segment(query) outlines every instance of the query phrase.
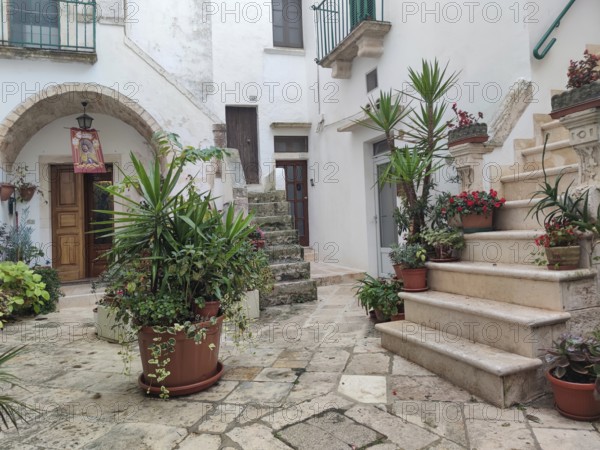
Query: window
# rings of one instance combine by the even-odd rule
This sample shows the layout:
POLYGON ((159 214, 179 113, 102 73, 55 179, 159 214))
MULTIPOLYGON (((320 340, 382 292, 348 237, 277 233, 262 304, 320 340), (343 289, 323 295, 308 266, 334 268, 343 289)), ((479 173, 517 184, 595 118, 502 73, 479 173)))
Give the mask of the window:
POLYGON ((18 45, 40 47, 56 47, 60 45, 59 24, 60 9, 57 0, 26 0, 12 3, 11 3, 9 12, 10 20, 9 30, 11 43, 18 45))
POLYGON ((370 92, 378 87, 378 74, 377 69, 374 69, 374 70, 368 73, 367 72, 366 79, 367 93, 370 92))
POLYGON ((390 148, 388 144, 388 141, 384 139, 384 140, 377 142, 373 144, 373 156, 376 156, 384 154, 389 152, 390 148))
POLYGON ((280 47, 303 48, 302 17, 302 4, 301 0, 272 0, 273 20, 273 45, 280 47))
POLYGON ((275 153, 301 153, 308 152, 308 136, 276 136, 274 140, 275 153))

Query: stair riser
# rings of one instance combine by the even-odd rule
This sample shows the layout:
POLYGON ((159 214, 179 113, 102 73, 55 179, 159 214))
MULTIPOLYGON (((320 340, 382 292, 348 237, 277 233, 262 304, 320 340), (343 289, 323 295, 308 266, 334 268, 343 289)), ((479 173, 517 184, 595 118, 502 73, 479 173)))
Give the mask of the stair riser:
MULTIPOLYGON (((528 216, 528 213, 531 207, 522 207, 518 208, 502 208, 494 214, 494 225, 496 230, 538 230, 544 227, 540 225, 534 217, 528 216)), ((541 215, 539 219, 543 219, 541 215)))
POLYGON ((292 220, 291 216, 280 216, 276 217, 256 217, 253 222, 260 227, 264 231, 289 230, 293 230, 292 220))
POLYGON ((300 262, 296 263, 292 263, 283 265, 270 266, 274 277, 277 282, 282 281, 286 281, 305 280, 310 278, 310 263, 306 262, 300 262))
POLYGON ((249 204, 258 203, 265 203, 282 202, 286 200, 286 196, 285 191, 271 191, 273 192, 262 193, 248 192, 248 198, 249 204))
POLYGON ((600 306, 596 293, 597 292, 595 279, 591 278, 574 281, 554 281, 538 280, 474 273, 457 272, 435 269, 430 269, 428 275, 429 286, 432 290, 493 300, 556 311, 568 311, 590 307, 600 306))
POLYGON ((539 250, 533 239, 499 239, 495 240, 485 239, 470 239, 467 237, 466 245, 462 252, 461 257, 463 261, 470 261, 490 263, 525 264, 534 264, 535 256, 531 254, 539 250))
POLYGON ((536 141, 542 146, 546 138, 546 134, 549 134, 548 143, 549 144, 562 141, 569 139, 569 133, 567 129, 561 125, 557 127, 553 127, 543 130, 539 129, 539 130, 536 134, 536 141))
POLYGON ((285 260, 298 261, 303 261, 303 256, 302 247, 296 247, 279 249, 275 249, 265 248, 264 251, 268 256, 270 261, 281 261, 285 260))
MULTIPOLYGON (((544 180, 543 174, 536 174, 534 176, 526 175, 517 176, 517 175, 506 180, 502 180, 503 188, 503 194, 506 199, 513 200, 529 200, 535 191, 539 190, 539 186, 544 180)), ((559 186, 564 190, 571 182, 577 183, 579 176, 577 172, 565 172, 563 177, 559 186)), ((548 181, 552 186, 556 182, 557 175, 548 175, 548 181)))
MULTIPOLYGON (((556 167, 580 163, 577 155, 571 147, 569 147, 546 152, 545 163, 546 168, 556 167)), ((542 153, 534 153, 536 154, 523 155, 524 163, 523 170, 527 171, 534 170, 542 170, 542 153)))
POLYGON ((259 217, 285 215, 289 215, 289 204, 286 202, 278 202, 280 203, 249 204, 249 211, 253 213, 257 217, 259 217))
POLYGON ((261 295, 260 302, 261 308, 272 306, 311 302, 317 300, 317 287, 314 280, 305 280, 287 284, 276 284, 273 291, 267 295, 261 295))
POLYGON ((265 238, 267 245, 271 246, 278 245, 288 245, 297 244, 298 240, 297 234, 296 230, 289 230, 285 231, 275 231, 265 232, 265 238))
MULTIPOLYGON (((512 404, 530 401, 543 393, 543 376, 538 369, 505 376, 498 376, 482 370, 478 368, 422 345, 417 341, 403 339, 382 332, 381 343, 382 347, 399 355, 435 373, 500 408, 511 406, 512 404)), ((423 337, 423 339, 431 340, 431 337, 423 337)))
POLYGON ((558 338, 566 329, 565 323, 534 328, 478 315, 476 311, 469 313, 454 310, 420 302, 406 299, 405 304, 406 319, 439 331, 440 338, 451 341, 457 336, 509 352, 532 358, 539 357, 541 349, 551 347, 553 340, 558 338))

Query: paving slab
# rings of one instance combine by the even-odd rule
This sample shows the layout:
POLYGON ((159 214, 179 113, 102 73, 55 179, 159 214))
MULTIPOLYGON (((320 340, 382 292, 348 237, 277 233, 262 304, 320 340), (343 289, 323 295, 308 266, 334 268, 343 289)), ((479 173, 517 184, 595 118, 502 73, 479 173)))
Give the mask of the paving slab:
MULTIPOLYGON (((509 449, 516 449, 523 450, 536 449, 535 439, 531 430, 526 424, 512 421, 468 420, 466 423, 468 438, 471 447, 480 450, 509 449)), ((554 448, 562 448, 562 445, 554 448)), ((550 450, 553 447, 545 447, 550 450)))
POLYGON ((387 403, 387 385, 386 378, 382 376, 343 375, 342 376, 338 388, 339 393, 359 403, 387 403))
POLYGON ((221 440, 220 436, 216 435, 206 434, 190 434, 186 439, 181 442, 177 448, 180 450, 218 450, 221 446, 221 440))
POLYGON ((243 404, 252 403, 275 405, 281 404, 293 386, 293 383, 273 382, 256 382, 241 382, 237 388, 226 398, 225 403, 243 404))
POLYGON ((389 374, 390 358, 389 354, 383 353, 367 353, 365 354, 357 354, 353 355, 350 362, 349 362, 345 371, 346 374, 364 375, 389 374))
POLYGON ((111 428, 109 432, 84 446, 83 449, 88 450, 129 450, 134 449, 138 450, 163 449, 168 449, 172 448, 187 436, 187 430, 183 428, 170 427, 158 423, 150 424, 129 423, 127 424, 118 424, 111 428))
POLYGON ((350 356, 350 353, 345 350, 335 349, 328 348, 330 349, 322 349, 317 351, 314 355, 306 369, 308 372, 331 372, 340 373, 343 371, 350 356))
POLYGON ((237 427, 225 434, 245 450, 289 450, 292 448, 273 436, 272 430, 265 426, 260 424, 256 424, 245 427, 237 427))
POLYGON ((572 450, 595 449, 600 448, 600 434, 592 431, 578 430, 573 430, 546 428, 535 428, 533 431, 541 447, 545 449, 559 448, 562 450, 572 450))

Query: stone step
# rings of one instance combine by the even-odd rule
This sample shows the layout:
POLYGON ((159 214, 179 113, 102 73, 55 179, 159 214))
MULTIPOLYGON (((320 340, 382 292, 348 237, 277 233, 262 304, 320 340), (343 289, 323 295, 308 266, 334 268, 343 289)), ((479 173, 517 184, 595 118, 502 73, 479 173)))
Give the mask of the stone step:
POLYGON ((536 199, 528 199, 524 200, 517 200, 507 201, 503 207, 494 213, 494 223, 495 229, 508 231, 511 230, 538 230, 543 227, 543 216, 540 215, 541 224, 533 217, 528 214, 532 206, 533 206, 540 201, 536 199))
POLYGON ((282 281, 290 281, 310 279, 311 275, 310 262, 300 261, 291 262, 287 261, 278 261, 270 264, 270 268, 277 282, 282 281))
POLYGON ((87 307, 88 306, 92 307, 102 298, 104 294, 104 290, 100 290, 95 293, 80 294, 68 295, 60 298, 58 303, 59 309, 87 307))
POLYGON ((289 215, 278 215, 280 216, 275 216, 255 217, 252 221, 264 231, 288 230, 292 230, 293 226, 292 217, 289 215))
POLYGON ((596 286, 596 271, 592 269, 582 269, 567 271, 553 271, 546 268, 532 265, 500 264, 461 261, 453 263, 428 263, 428 285, 431 290, 488 299, 520 305, 556 311, 570 311, 593 307, 600 307, 596 286))
POLYGON ((318 300, 317 299, 317 286, 315 280, 304 280, 280 282, 276 283, 272 292, 265 295, 261 295, 260 302, 261 308, 278 305, 283 305, 297 303, 304 303, 318 300))
POLYGON ((404 300, 407 320, 440 331, 445 338, 452 339, 456 336, 526 357, 535 358, 540 355, 540 349, 551 347, 553 341, 566 331, 566 323, 571 317, 569 313, 539 309, 485 299, 434 291, 418 293, 401 292, 400 297, 404 300))
POLYGON ((409 321, 399 321, 375 325, 380 334, 382 347, 418 364, 500 408, 508 407, 514 404, 527 402, 543 394, 543 380, 542 361, 537 358, 528 358, 454 336, 450 339, 444 338, 441 332, 409 321))
POLYGON ((270 246, 279 245, 296 244, 298 241, 298 237, 297 230, 293 229, 285 230, 265 231, 264 232, 266 244, 270 246))
MULTIPOLYGON (((547 170, 551 168, 564 166, 578 164, 579 158, 570 144, 569 139, 549 143, 546 147, 546 151, 544 161, 547 170)), ((521 151, 524 163, 522 170, 529 172, 542 169, 543 144, 537 146, 528 148, 521 151)))
MULTIPOLYGON (((539 189, 539 185, 544 181, 544 175, 542 170, 536 170, 528 172, 521 172, 517 171, 511 175, 503 176, 500 180, 503 186, 502 191, 505 198, 512 200, 523 200, 530 199, 533 193, 539 189)), ((550 168, 546 170, 548 181, 552 186, 556 179, 560 174, 564 174, 561 181, 560 187, 564 189, 572 182, 576 182, 579 176, 577 164, 563 166, 550 168)))
POLYGON ((260 203, 266 203, 281 202, 286 201, 286 195, 285 191, 281 190, 282 191, 258 192, 248 192, 248 200, 249 204, 260 203))
POLYGON ((290 207, 287 201, 282 202, 264 203, 255 203, 249 204, 249 212, 251 212, 257 217, 273 216, 284 215, 288 215, 290 212, 290 207))
POLYGON ((274 262, 279 261, 304 261, 303 248, 299 245, 278 245, 276 246, 268 246, 264 248, 265 253, 269 256, 270 261, 274 262))
POLYGON ((511 231, 499 231, 468 234, 464 235, 466 245, 462 251, 461 258, 464 261, 471 261, 489 263, 518 264, 535 264, 536 253, 540 250, 535 243, 535 239, 545 232, 542 230, 513 230, 511 231))
POLYGON ((553 120, 549 114, 534 114, 535 142, 539 145, 543 145, 547 135, 549 135, 548 142, 550 144, 559 141, 568 140, 569 136, 569 132, 562 124, 559 120, 553 120))

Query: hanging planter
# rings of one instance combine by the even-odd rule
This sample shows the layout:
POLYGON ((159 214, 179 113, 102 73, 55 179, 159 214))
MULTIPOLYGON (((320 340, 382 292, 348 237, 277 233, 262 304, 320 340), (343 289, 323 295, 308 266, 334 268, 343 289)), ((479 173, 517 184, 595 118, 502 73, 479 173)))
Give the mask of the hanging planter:
POLYGON ((15 190, 15 186, 13 184, 7 183, 1 183, 0 186, 0 200, 2 201, 6 201, 10 199, 10 198, 13 194, 15 190))
POLYGON ((37 190, 37 186, 33 185, 26 185, 19 187, 19 199, 23 202, 28 202, 32 199, 34 195, 37 190))

